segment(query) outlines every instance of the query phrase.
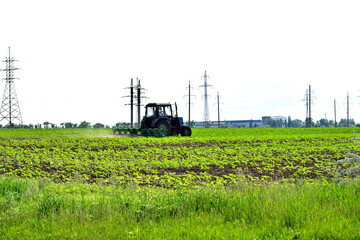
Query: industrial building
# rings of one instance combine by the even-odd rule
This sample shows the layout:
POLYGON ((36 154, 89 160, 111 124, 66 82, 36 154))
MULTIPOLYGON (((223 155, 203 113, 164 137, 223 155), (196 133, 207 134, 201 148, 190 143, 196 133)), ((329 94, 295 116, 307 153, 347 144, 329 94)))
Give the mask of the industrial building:
MULTIPOLYGON (((247 127, 253 127, 266 126, 267 122, 270 120, 281 120, 282 122, 285 127, 286 117, 280 116, 276 116, 272 117, 268 116, 264 116, 263 115, 262 120, 255 120, 249 119, 251 120, 224 120, 219 122, 217 121, 210 121, 209 123, 209 127, 213 128, 222 127, 236 128, 247 127)), ((195 122, 195 128, 204 128, 205 125, 203 120, 198 122, 195 122)))
MULTIPOLYGON (((244 127, 256 127, 261 126, 262 121, 260 120, 223 120, 225 121, 220 121, 220 123, 217 121, 210 121, 210 127, 213 128, 221 127, 237 128, 244 127)), ((201 122, 195 122, 195 127, 198 128, 202 128, 204 127, 204 123, 203 121, 201 122)))

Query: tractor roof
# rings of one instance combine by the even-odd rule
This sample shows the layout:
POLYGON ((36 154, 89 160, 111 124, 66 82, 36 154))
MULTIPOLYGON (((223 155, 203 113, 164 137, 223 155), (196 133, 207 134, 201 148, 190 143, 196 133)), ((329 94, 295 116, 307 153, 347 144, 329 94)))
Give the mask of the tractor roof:
POLYGON ((148 103, 146 106, 146 107, 151 106, 169 106, 172 104, 170 103, 148 103))

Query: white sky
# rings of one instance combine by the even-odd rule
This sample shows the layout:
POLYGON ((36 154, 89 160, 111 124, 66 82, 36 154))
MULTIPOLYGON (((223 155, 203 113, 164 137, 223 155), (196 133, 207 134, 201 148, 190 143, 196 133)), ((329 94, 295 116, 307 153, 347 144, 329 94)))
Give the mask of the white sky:
MULTIPOLYGON (((125 88, 129 86, 131 78, 140 78, 143 87, 147 89, 148 102, 177 102, 180 116, 188 119, 186 88, 190 79, 193 86, 193 97, 192 119, 203 121, 202 76, 206 70, 210 77, 209 84, 214 85, 209 91, 210 120, 217 120, 216 95, 218 90, 222 101, 221 120, 259 119, 263 116, 289 116, 304 120, 306 111, 303 99, 307 87, 311 85, 316 99, 312 108, 313 118, 317 120, 326 116, 329 120, 334 118, 334 97, 337 101, 337 119, 346 118, 346 93, 350 94, 350 116, 360 122, 360 94, 358 85, 360 77, 360 1, 289 1, 191 0, 176 1, 166 0, 101 1, 83 0, 44 1, 36 0, 3 0, 0 6, 0 60, 5 60, 9 45, 20 71, 15 71, 15 77, 21 78, 15 83, 24 123, 63 122, 79 123, 84 120, 94 123, 99 122, 110 125, 123 121, 130 122, 130 106, 123 106, 130 100, 122 97, 129 94, 125 88)), ((0 87, 1 99, 6 82, 2 81, 0 87)), ((1 62, 0 68, 5 68, 5 63, 1 62)), ((6 73, 0 72, 2 79, 6 73)))

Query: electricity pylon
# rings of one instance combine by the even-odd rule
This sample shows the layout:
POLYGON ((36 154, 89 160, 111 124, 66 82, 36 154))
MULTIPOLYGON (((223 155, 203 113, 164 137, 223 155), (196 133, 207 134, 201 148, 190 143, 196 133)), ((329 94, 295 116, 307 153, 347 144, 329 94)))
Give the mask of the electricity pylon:
POLYGON ((11 58, 10 46, 9 48, 8 57, 2 62, 6 62, 6 69, 0 69, 0 71, 6 71, 6 77, 2 79, 6 81, 3 97, 0 110, 0 122, 6 121, 5 127, 13 127, 16 123, 20 125, 23 123, 21 114, 14 83, 15 78, 14 77, 14 71, 20 69, 13 66, 13 62, 16 61, 12 56, 11 58))
POLYGON ((204 85, 199 86, 204 88, 204 96, 203 94, 204 100, 204 126, 205 128, 209 128, 210 126, 210 119, 209 112, 208 99, 209 95, 208 94, 208 87, 210 87, 213 85, 209 85, 207 82, 207 81, 209 77, 205 70, 204 76, 202 77, 204 80, 204 85))

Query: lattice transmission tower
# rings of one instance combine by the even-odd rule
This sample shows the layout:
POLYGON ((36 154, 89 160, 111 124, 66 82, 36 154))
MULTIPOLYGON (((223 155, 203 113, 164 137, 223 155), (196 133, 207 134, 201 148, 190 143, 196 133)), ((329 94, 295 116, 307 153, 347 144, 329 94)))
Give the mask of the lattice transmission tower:
POLYGON ((210 119, 209 112, 208 99, 209 95, 208 94, 208 87, 210 87, 213 85, 209 85, 207 82, 209 77, 205 70, 204 76, 201 77, 204 79, 204 85, 199 86, 204 88, 204 96, 203 94, 204 100, 204 126, 205 128, 209 128, 210 126, 210 119))
POLYGON ((0 71, 6 71, 6 77, 2 79, 6 82, 2 101, 0 111, 0 122, 6 121, 5 127, 11 127, 17 124, 21 125, 23 123, 21 114, 14 83, 14 79, 19 79, 14 77, 14 71, 20 69, 13 66, 14 61, 17 61, 11 56, 10 47, 8 49, 8 57, 6 57, 4 61, 6 65, 5 69, 0 69, 0 71))

